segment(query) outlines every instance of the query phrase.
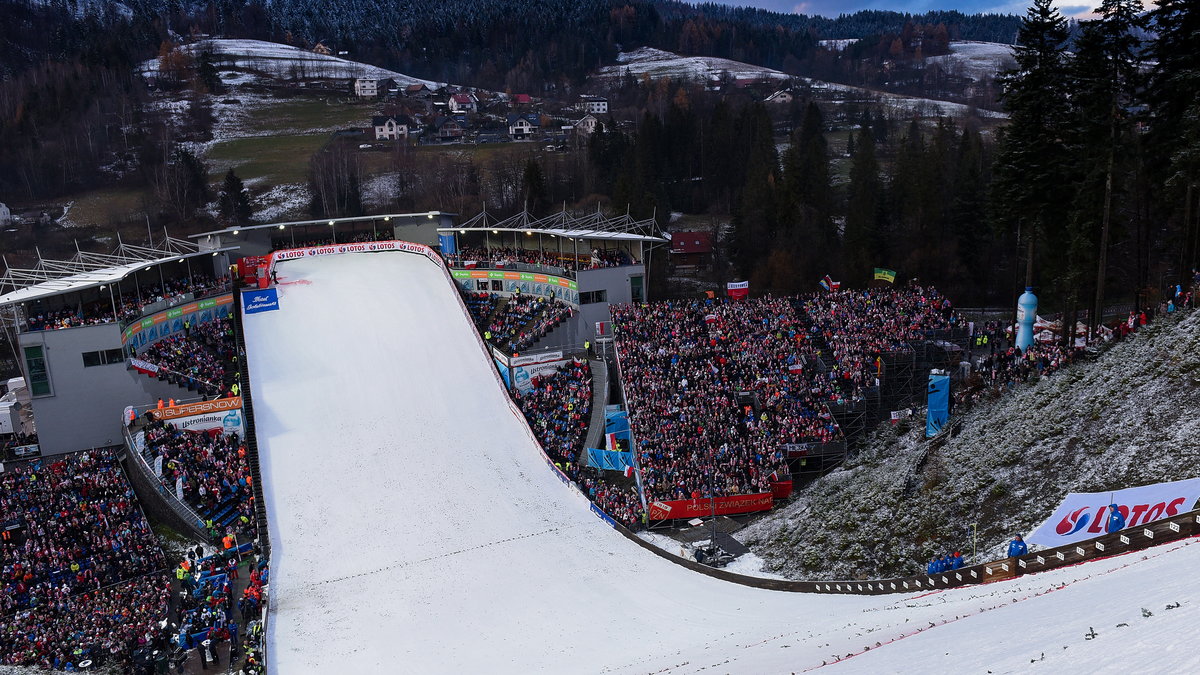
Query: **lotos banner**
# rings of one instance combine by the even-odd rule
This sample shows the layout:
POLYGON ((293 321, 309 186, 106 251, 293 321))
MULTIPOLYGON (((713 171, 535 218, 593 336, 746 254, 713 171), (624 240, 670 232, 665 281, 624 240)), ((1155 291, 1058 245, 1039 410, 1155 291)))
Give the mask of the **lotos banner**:
POLYGON ((431 248, 422 244, 402 241, 376 241, 370 242, 350 243, 292 249, 279 250, 270 254, 270 268, 272 272, 277 262, 309 257, 353 253, 392 251, 403 251, 417 253, 425 256, 441 265, 441 257, 431 248))
MULTIPOLYGON (((649 520, 687 519, 712 516, 713 506, 707 497, 687 500, 655 501, 649 505, 649 520)), ((773 493, 719 497, 715 499, 715 511, 717 515, 728 515, 770 510, 773 505, 773 493)))
POLYGON ((1192 509, 1200 495, 1200 478, 1123 489, 1115 492, 1069 493, 1050 517, 1031 532, 1026 539, 1027 543, 1048 547, 1060 546, 1104 535, 1114 523, 1117 530, 1134 527, 1177 515, 1192 509), (1110 505, 1117 505, 1119 516, 1113 520, 1110 505))

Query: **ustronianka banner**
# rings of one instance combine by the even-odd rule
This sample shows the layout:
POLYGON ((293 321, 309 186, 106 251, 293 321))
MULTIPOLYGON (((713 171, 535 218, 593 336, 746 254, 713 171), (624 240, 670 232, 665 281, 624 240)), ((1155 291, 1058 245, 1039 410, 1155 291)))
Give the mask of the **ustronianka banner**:
POLYGON ((203 431, 220 428, 225 435, 236 432, 241 436, 245 435, 242 407, 242 400, 239 396, 149 410, 157 419, 169 421, 178 429, 194 431, 203 431))
POLYGON ((1124 489, 1116 492, 1082 493, 1069 493, 1053 514, 1026 537, 1027 543, 1048 547, 1060 546, 1106 534, 1111 514, 1110 505, 1116 504, 1127 529, 1191 510, 1200 496, 1200 478, 1185 480, 1124 489))
MULTIPOLYGON (((658 521, 670 519, 686 519, 710 516, 713 511, 713 505, 707 497, 687 500, 659 501, 652 502, 649 506, 649 519, 658 521)), ((715 511, 717 515, 727 515, 769 510, 773 505, 773 496, 770 492, 760 494, 719 497, 715 499, 715 511)))

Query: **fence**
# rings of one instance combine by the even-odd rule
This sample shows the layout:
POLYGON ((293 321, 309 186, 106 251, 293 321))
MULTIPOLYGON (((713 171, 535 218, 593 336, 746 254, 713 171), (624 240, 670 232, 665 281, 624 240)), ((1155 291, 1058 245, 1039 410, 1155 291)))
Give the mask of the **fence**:
MULTIPOLYGON (((139 443, 127 425, 123 432, 127 455, 131 459, 126 463, 137 471, 144 482, 159 499, 187 528, 192 535, 204 541, 210 541, 203 519, 192 509, 180 500, 160 479, 142 453, 139 443)), ((136 434, 144 434, 143 430, 136 434)))

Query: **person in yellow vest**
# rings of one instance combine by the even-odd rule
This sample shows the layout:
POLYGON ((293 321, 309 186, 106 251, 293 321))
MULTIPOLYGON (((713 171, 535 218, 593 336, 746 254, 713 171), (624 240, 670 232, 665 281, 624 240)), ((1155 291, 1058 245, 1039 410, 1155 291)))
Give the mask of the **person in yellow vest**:
POLYGON ((240 393, 240 385, 236 382, 231 385, 230 391, 233 397, 237 397, 240 393))
POLYGON ((591 349, 591 345, 590 341, 585 341, 584 348, 585 346, 585 352, 589 358, 592 354, 591 349))

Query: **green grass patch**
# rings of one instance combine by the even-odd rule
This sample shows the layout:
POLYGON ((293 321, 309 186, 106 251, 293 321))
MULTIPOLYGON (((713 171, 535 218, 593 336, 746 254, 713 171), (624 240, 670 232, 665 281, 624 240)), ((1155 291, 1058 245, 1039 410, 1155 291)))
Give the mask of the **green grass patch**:
POLYGON ((277 104, 253 109, 249 115, 250 128, 255 131, 288 133, 312 129, 324 129, 361 128, 369 126, 371 116, 377 113, 374 105, 350 104, 334 100, 316 99, 280 99, 277 104))
MULTIPOLYGON (((331 137, 327 134, 307 134, 239 138, 214 144, 208 152, 208 161, 223 166, 232 166, 242 180, 265 178, 272 185, 283 183, 303 183, 307 178, 308 165, 311 155, 322 147, 331 137)), ((223 170, 213 175, 212 180, 220 180, 223 170)))

